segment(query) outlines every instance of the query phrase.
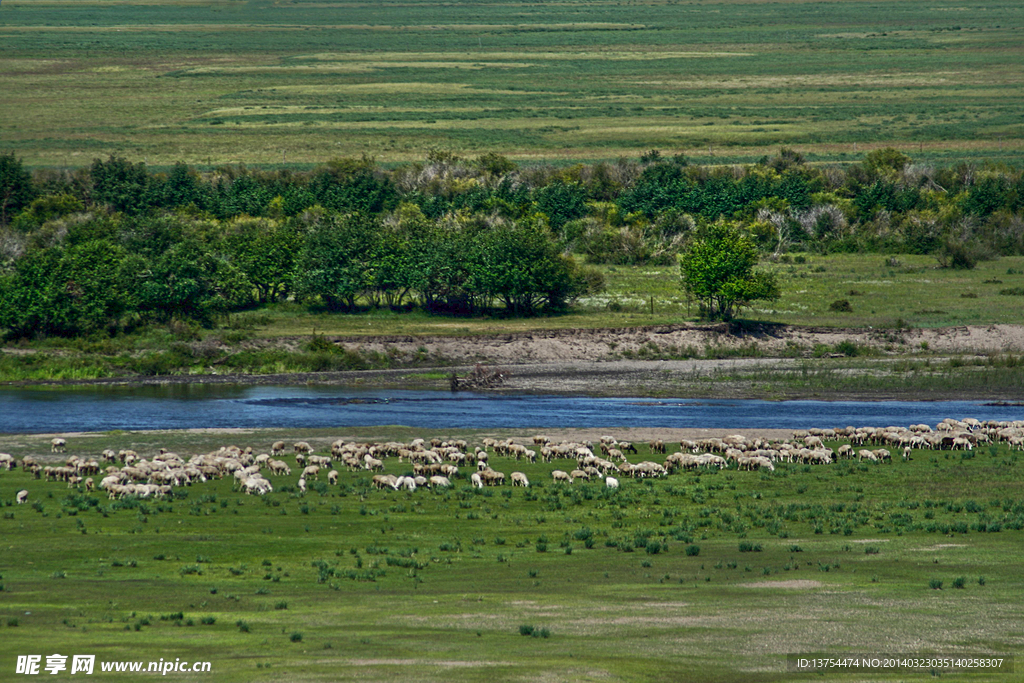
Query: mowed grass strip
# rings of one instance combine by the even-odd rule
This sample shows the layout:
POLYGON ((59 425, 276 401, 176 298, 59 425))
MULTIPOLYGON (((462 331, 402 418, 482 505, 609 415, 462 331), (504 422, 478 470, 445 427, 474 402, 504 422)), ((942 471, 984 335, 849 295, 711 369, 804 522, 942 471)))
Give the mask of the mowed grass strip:
POLYGON ((904 2, 880 19, 868 3, 830 3, 813 12, 802 2, 782 2, 766 14, 758 3, 720 2, 709 8, 588 2, 522 7, 472 2, 444 8, 424 2, 383 5, 251 2, 243 14, 207 2, 130 4, 14 3, 4 17, 5 96, 11 104, 4 140, 31 165, 60 166, 114 153, 159 164, 309 164, 366 153, 386 162, 415 161, 437 146, 467 155, 496 150, 516 158, 564 162, 614 158, 654 147, 717 163, 751 162, 780 145, 798 146, 814 160, 850 161, 874 146, 897 145, 920 160, 945 163, 966 158, 1019 162, 1024 137, 1014 108, 1024 80, 1021 47, 1011 28, 1019 24, 1021 8, 1011 2, 983 7, 943 1, 928 8, 904 2), (319 108, 343 103, 383 109, 405 105, 420 86, 462 93, 473 107, 503 112, 492 125, 452 122, 444 97, 429 102, 416 119, 377 119, 355 135, 338 136, 338 122, 314 114, 299 127, 264 124, 256 141, 241 120, 208 121, 202 113, 226 103, 257 107, 281 104, 319 108), (535 119, 571 120, 572 127, 523 135, 535 119))

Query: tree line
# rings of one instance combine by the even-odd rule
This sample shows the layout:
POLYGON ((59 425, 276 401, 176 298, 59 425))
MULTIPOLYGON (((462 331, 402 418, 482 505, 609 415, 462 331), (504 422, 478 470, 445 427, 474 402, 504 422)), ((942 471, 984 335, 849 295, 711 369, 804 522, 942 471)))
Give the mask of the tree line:
MULTIPOLYGON (((367 158, 336 160, 310 171, 253 169, 231 165, 201 172, 180 163, 164 173, 115 156, 78 169, 26 169, 13 154, 0 155, 0 326, 10 335, 70 335, 132 328, 145 322, 181 318, 208 321, 217 314, 290 298, 335 310, 355 310, 366 306, 419 307, 432 312, 526 315, 568 307, 578 297, 601 288, 600 275, 577 260, 593 263, 674 263, 684 249, 692 266, 697 248, 722 241, 741 248, 744 263, 792 250, 933 253, 944 266, 970 267, 981 257, 1024 253, 1024 176, 1018 168, 961 163, 941 168, 919 163, 893 149, 876 150, 851 166, 810 166, 798 153, 785 149, 748 166, 708 167, 650 150, 638 159, 569 166, 520 166, 495 153, 468 160, 437 151, 422 162, 386 168, 367 158)), ((714 313, 731 312, 735 305, 713 297, 684 266, 681 283, 714 313)), ((748 296, 772 293, 771 282, 760 280, 732 290, 748 296)))

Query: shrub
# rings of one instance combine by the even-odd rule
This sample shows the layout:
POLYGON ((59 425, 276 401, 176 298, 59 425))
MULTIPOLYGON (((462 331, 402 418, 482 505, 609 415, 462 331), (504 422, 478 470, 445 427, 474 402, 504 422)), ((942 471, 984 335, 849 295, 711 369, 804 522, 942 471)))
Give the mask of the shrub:
POLYGON ((290 636, 290 642, 301 642, 303 638, 302 632, 293 632, 290 636))
POLYGON ((761 544, 755 544, 747 541, 739 542, 739 552, 761 552, 763 549, 761 544))
POLYGON ((878 554, 880 553, 880 549, 878 547, 874 546, 866 546, 865 549, 865 554, 878 554))
POLYGON ((931 579, 929 582, 929 588, 936 590, 941 590, 943 585, 943 581, 936 579, 931 579))
POLYGON ((984 576, 979 576, 978 581, 979 586, 983 586, 986 584, 986 580, 984 576))
POLYGON ((958 589, 964 589, 966 584, 967 580, 965 576, 962 576, 955 578, 952 584, 953 588, 958 589))
POLYGON ((239 628, 240 632, 246 633, 250 633, 250 627, 247 622, 241 620, 236 621, 236 626, 239 628))
POLYGON ((685 551, 686 556, 698 556, 700 552, 700 546, 691 544, 691 545, 686 546, 685 551))
POLYGON ((848 313, 853 311, 851 303, 846 299, 840 299, 832 302, 829 306, 829 311, 834 312, 848 313))
POLYGON ((283 610, 288 609, 288 603, 284 601, 280 601, 275 604, 274 607, 275 610, 283 610))
POLYGON ((213 625, 217 619, 212 616, 205 616, 200 619, 200 623, 204 625, 213 625))
POLYGON ((534 633, 535 629, 533 625, 519 625, 519 634, 523 636, 530 636, 534 633))

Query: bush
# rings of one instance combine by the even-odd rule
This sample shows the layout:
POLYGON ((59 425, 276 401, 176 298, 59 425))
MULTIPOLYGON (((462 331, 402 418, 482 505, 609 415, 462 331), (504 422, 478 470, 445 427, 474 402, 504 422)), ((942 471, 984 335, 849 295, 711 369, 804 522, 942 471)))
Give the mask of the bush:
POLYGON ((852 312, 853 310, 851 303, 845 299, 841 299, 832 302, 829 306, 829 311, 834 312, 852 312))
POLYGON ((301 642, 303 638, 303 634, 300 632, 293 632, 290 636, 290 642, 301 642))
POLYGON ((874 546, 866 546, 865 549, 865 554, 878 554, 880 553, 880 549, 878 547, 874 546))
POLYGON ((519 634, 523 636, 530 636, 534 633, 535 629, 533 625, 519 625, 519 634))
POLYGON ((211 625, 215 624, 216 618, 212 616, 205 616, 200 619, 200 623, 204 625, 211 625))
POLYGON ((688 556, 698 556, 700 552, 700 546, 696 545, 688 545, 685 549, 685 554, 688 556))
POLYGON ((761 544, 756 544, 749 542, 744 541, 739 543, 739 552, 761 552, 763 549, 761 544))
POLYGON ((929 582, 929 588, 936 590, 941 590, 943 585, 943 581, 936 579, 931 579, 929 582))
POLYGON ((964 589, 966 584, 967 580, 965 576, 962 576, 955 578, 952 584, 953 588, 958 589, 964 589))
POLYGON ((250 627, 247 622, 242 620, 238 620, 235 625, 239 628, 240 632, 246 633, 250 633, 250 627))

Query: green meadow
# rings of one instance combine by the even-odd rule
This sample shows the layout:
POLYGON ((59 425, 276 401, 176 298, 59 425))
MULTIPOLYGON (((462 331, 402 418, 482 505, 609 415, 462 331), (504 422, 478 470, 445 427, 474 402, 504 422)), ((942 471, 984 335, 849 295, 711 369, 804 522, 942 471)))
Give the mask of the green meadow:
MULTIPOLYGON (((774 472, 687 471, 656 480, 622 479, 618 492, 597 483, 552 484, 552 469, 572 469, 569 460, 535 465, 493 457, 496 470, 526 472, 531 487, 473 489, 466 468, 449 491, 379 491, 369 487, 369 473, 342 470, 337 487, 310 480, 309 493, 299 495, 294 474, 272 478, 275 491, 260 498, 234 492, 228 479, 195 484, 164 500, 118 500, 35 479, 23 471, 0 472, 0 666, 9 675, 19 654, 96 654, 99 661, 211 661, 212 675, 168 674, 168 680, 269 681, 568 681, 817 681, 821 675, 786 671, 787 653, 1013 654, 1020 651, 1022 523, 1019 453, 1001 445, 968 452, 914 451, 912 461, 873 465, 847 461, 825 466, 780 463, 774 472), (28 489, 26 504, 14 505, 14 491, 28 489)), ((163 446, 186 456, 231 443, 264 451, 278 438, 307 440, 322 452, 334 438, 408 440, 416 436, 464 437, 478 444, 484 433, 425 434, 395 427, 337 431, 125 432, 69 436, 69 454, 94 456, 105 448, 132 448, 147 457, 163 446)), ((855 680, 993 680, 992 674, 924 672, 858 673, 855 680)), ((48 438, 4 435, 0 447, 18 458, 49 456, 48 438)), ((410 467, 389 459, 386 472, 403 475, 410 467)), ((99 673, 94 680, 124 679, 125 675, 99 673)), ((644 445, 633 462, 652 457, 644 445)))
POLYGON ((113 154, 159 166, 181 161, 203 167, 225 164, 312 166, 337 157, 370 155, 385 163, 420 161, 431 148, 469 155, 498 151, 518 161, 568 162, 635 156, 646 148, 684 154, 701 163, 751 162, 784 146, 795 147, 812 161, 854 161, 869 149, 893 145, 925 163, 979 159, 1020 162, 1023 141, 1019 109, 1024 81, 1024 49, 1018 35, 1024 12, 1019 2, 938 0, 879 3, 870 0, 766 3, 731 0, 712 2, 577 0, 562 2, 384 2, 141 0, 6 0, 0 10, 0 64, 4 94, 0 120, 0 145, 34 166, 82 166, 113 154))

